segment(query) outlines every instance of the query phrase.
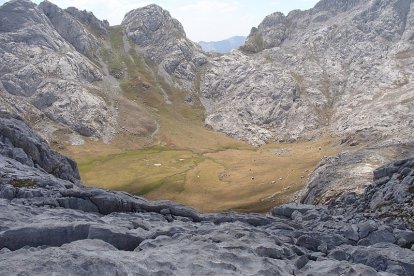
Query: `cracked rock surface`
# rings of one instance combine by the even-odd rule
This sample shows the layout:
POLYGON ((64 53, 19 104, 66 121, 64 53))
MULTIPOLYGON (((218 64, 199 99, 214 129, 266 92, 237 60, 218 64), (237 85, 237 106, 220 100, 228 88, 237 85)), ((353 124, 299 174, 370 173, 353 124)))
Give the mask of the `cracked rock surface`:
POLYGON ((101 39, 107 35, 108 24, 100 21, 89 13, 84 13, 74 8, 65 11, 51 3, 46 1, 38 5, 26 0, 9 1, 0 7, 0 110, 16 113, 28 119, 33 127, 41 129, 43 137, 48 138, 52 137, 55 131, 63 129, 88 137, 103 137, 114 126, 115 112, 109 108, 104 98, 96 90, 102 90, 100 83, 106 78, 98 65, 98 55, 101 45, 101 39))
POLYGON ((0 275, 38 275, 54 273, 62 275, 309 275, 345 274, 354 275, 414 275, 414 226, 413 215, 414 159, 408 159, 395 162, 376 170, 373 181, 361 197, 350 192, 327 205, 306 205, 293 203, 276 207, 268 215, 233 213, 202 214, 193 209, 168 201, 153 202, 126 193, 86 188, 81 184, 75 162, 50 150, 45 142, 26 125, 20 117, 6 113, 0 113, 0 142, 0 275), (59 170, 49 170, 55 166, 59 170))
POLYGON ((413 120, 414 7, 411 0, 322 0, 311 10, 271 14, 252 32, 243 48, 221 56, 208 56, 186 37, 182 25, 162 8, 152 5, 128 12, 122 24, 125 53, 132 49, 143 56, 149 68, 155 72, 157 79, 163 79, 194 97, 199 97, 206 110, 205 123, 215 129, 257 145, 274 140, 291 141, 317 138, 326 133, 342 139, 341 143, 358 148, 322 160, 297 202, 277 207, 268 214, 245 214, 237 213, 203 214, 193 209, 168 201, 153 202, 125 193, 83 187, 74 161, 51 150, 46 142, 29 127, 42 130, 41 135, 46 138, 58 130, 68 130, 84 137, 113 137, 118 111, 104 96, 106 83, 117 93, 117 82, 109 81, 99 53, 108 38, 108 23, 75 8, 63 10, 46 1, 38 5, 26 0, 14 0, 0 6, 0 275, 171 275, 414 275, 414 201, 413 120))
POLYGON ((373 144, 381 135, 381 140, 400 141, 410 141, 412 136, 409 130, 413 127, 412 113, 413 95, 414 6, 411 0, 348 1, 342 0, 323 0, 308 11, 292 11, 286 16, 281 13, 274 13, 266 17, 257 28, 253 28, 243 47, 227 55, 212 58, 201 78, 200 96, 207 112, 206 123, 215 129, 254 144, 261 144, 269 140, 284 140, 311 139, 325 132, 344 137, 365 130, 367 140, 373 144))
POLYGON ((198 45, 187 39, 183 27, 179 21, 171 17, 169 12, 156 5, 150 5, 143 8, 133 10, 126 14, 122 23, 126 37, 132 41, 134 46, 153 66, 157 67, 157 72, 173 84, 189 92, 196 92, 196 85, 197 73, 200 67, 206 63, 207 59, 198 45))

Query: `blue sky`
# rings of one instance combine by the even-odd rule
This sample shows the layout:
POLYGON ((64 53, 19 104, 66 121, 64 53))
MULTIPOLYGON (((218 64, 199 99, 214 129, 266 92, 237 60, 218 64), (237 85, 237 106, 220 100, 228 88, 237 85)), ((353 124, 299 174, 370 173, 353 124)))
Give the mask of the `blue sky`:
MULTIPOLYGON (((111 25, 115 25, 120 24, 125 14, 130 10, 153 3, 157 4, 166 9, 183 24, 188 37, 194 41, 211 41, 224 39, 236 35, 248 35, 250 31, 251 27, 257 26, 263 19, 267 15, 276 11, 280 11, 286 14, 290 11, 296 9, 308 9, 314 6, 319 0, 104 0, 48 0, 63 8, 73 6, 91 11, 100 19, 107 19, 111 25)), ((1 5, 7 0, 0 0, 1 5)), ((42 0, 34 0, 38 4, 42 0)))

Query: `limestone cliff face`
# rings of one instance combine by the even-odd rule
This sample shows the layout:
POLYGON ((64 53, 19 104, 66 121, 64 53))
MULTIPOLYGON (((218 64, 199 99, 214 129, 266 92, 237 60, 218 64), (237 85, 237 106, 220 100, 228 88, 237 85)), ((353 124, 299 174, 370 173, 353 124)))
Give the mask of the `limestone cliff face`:
POLYGON ((105 77, 98 65, 91 60, 96 57, 99 46, 99 38, 88 31, 85 25, 69 13, 48 2, 44 2, 38 6, 29 1, 18 0, 5 3, 0 9, 0 99, 2 109, 13 111, 29 119, 35 126, 43 129, 42 134, 46 137, 58 129, 64 128, 84 136, 91 136, 102 137, 112 127, 115 115, 109 108, 105 100, 94 91, 101 89, 98 85, 105 77))
POLYGON ((357 131, 369 130, 373 137, 380 132, 383 140, 408 140, 412 137, 409 130, 413 127, 412 115, 413 105, 413 77, 414 27, 413 22, 414 8, 410 0, 372 1, 338 1, 326 0, 318 3, 314 8, 307 11, 293 11, 286 16, 280 13, 268 15, 258 27, 253 29, 242 50, 214 59, 201 81, 201 95, 208 114, 206 123, 235 137, 259 144, 269 139, 294 140, 300 138, 311 138, 323 132, 344 136, 351 135, 357 131))
MULTIPOLYGON (((128 78, 124 56, 131 55, 130 48, 145 60, 145 68, 158 82, 166 81, 186 95, 185 98, 198 97, 197 92, 200 67, 208 61, 197 45, 186 38, 183 28, 179 22, 171 17, 168 12, 154 5, 132 11, 126 15, 122 26, 124 53, 118 53, 119 49, 112 49, 109 26, 108 22, 99 20, 91 13, 73 8, 64 10, 46 0, 38 5, 26 0, 17 0, 6 3, 0 7, 1 22, 0 27, 0 101, 2 110, 12 111, 28 119, 35 128, 41 130, 44 138, 59 140, 62 133, 73 143, 82 143, 82 137, 94 137, 108 142, 119 133, 151 139, 152 135, 157 129, 157 123, 146 106, 128 99, 124 96, 120 87, 120 81, 113 78, 113 74, 128 78), (112 64, 108 64, 108 56, 111 60, 112 64)), ((137 93, 143 92, 138 89, 137 93)))
POLYGON ((208 61, 199 46, 188 39, 180 22, 172 18, 169 12, 156 5, 150 5, 143 8, 137 9, 130 12, 126 15, 122 23, 127 38, 131 40, 136 48, 151 64, 157 68, 157 72, 171 83, 184 90, 191 92, 196 92, 196 87, 197 73, 200 66, 204 65, 208 61))
POLYGON ((286 16, 280 13, 274 13, 266 17, 257 28, 253 28, 244 46, 238 51, 212 59, 201 79, 200 95, 207 112, 205 123, 215 129, 257 145, 273 140, 290 141, 318 138, 327 135, 338 139, 348 145, 369 145, 371 149, 340 154, 328 160, 323 160, 313 175, 302 199, 305 203, 326 203, 344 193, 353 192, 360 194, 370 182, 373 168, 393 158, 403 158, 411 154, 410 147, 412 140, 414 96, 413 74, 414 56, 414 7, 411 0, 364 1, 324 0, 308 11, 293 11, 286 16))
MULTIPOLYGON (((308 11, 293 11, 286 16, 280 13, 274 13, 266 17, 258 27, 253 28, 242 50, 215 57, 205 55, 196 44, 187 39, 182 25, 160 6, 151 5, 128 12, 122 23, 123 40, 126 54, 132 48, 144 59, 159 80, 164 80, 193 97, 199 97, 206 110, 206 125, 256 145, 273 140, 291 141, 318 137, 323 133, 351 139, 354 133, 363 131, 368 142, 394 142, 411 140, 414 90, 412 86, 414 47, 413 6, 410 0, 375 1, 340 1, 324 0, 308 11)), ((1 6, 1 46, 2 55, 0 80, 3 106, 41 120, 51 120, 85 136, 104 136, 115 131, 117 111, 95 91, 114 90, 101 84, 114 83, 102 62, 101 53, 108 40, 108 23, 97 19, 90 13, 72 8, 63 10, 49 2, 43 2, 38 6, 25 0, 16 0, 1 6)))
MULTIPOLYGON (((98 53, 100 46, 99 37, 96 37, 92 32, 87 30, 85 23, 89 25, 88 19, 83 19, 81 12, 73 8, 69 10, 70 12, 61 9, 57 6, 47 1, 44 1, 37 7, 46 15, 57 32, 79 52, 92 59, 97 58, 98 53)), ((98 20, 92 15, 90 21, 95 22, 94 28, 97 35, 103 36, 107 35, 107 29, 110 25, 98 20)))

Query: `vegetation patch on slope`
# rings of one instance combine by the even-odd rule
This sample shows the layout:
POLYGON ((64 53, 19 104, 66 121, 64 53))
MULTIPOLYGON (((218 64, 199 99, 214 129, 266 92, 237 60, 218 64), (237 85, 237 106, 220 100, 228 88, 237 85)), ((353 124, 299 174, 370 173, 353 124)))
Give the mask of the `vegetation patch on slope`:
POLYGON ((123 100, 118 103, 120 122, 124 129, 109 145, 90 140, 83 146, 71 146, 66 148, 65 152, 77 160, 83 181, 89 185, 125 191, 151 199, 170 199, 194 207, 202 211, 212 211, 235 210, 258 212, 266 211, 278 204, 288 202, 294 193, 303 187, 309 174, 323 156, 334 154, 338 151, 330 139, 292 144, 275 144, 257 148, 204 127, 204 110, 197 97, 193 97, 191 105, 184 100, 191 95, 170 85, 156 73, 156 69, 147 63, 133 47, 125 47, 121 27, 112 27, 110 34, 111 47, 106 50, 103 57, 109 69, 125 70, 125 74, 118 79, 123 95, 123 100), (141 111, 133 106, 145 108, 144 113, 149 115, 157 121, 157 128, 142 141, 128 131, 134 124, 135 119, 141 111))

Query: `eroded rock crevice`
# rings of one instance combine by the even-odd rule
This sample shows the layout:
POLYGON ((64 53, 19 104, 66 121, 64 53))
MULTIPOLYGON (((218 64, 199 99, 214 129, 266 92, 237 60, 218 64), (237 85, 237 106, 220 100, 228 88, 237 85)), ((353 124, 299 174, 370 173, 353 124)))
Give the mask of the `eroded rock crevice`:
MULTIPOLYGON (((76 167, 69 166, 65 173, 52 175, 33 161, 36 156, 26 152, 18 144, 8 143, 3 145, 0 161, 5 166, 0 166, 0 267, 3 274, 28 273, 35 270, 40 273, 54 271, 64 273, 85 275, 83 268, 90 261, 99 264, 94 273, 131 273, 150 274, 155 271, 166 274, 184 274, 211 273, 237 275, 262 274, 266 273, 286 275, 308 275, 314 273, 358 273, 362 275, 377 275, 385 272, 398 275, 413 275, 414 251, 413 194, 414 158, 394 162, 375 171, 373 180, 362 195, 347 193, 326 205, 307 205, 293 203, 276 207, 268 215, 234 213, 204 214, 190 208, 167 201, 152 202, 126 193, 86 188, 77 181, 73 183, 65 179, 66 175, 78 176, 76 167), (25 153, 25 158, 19 158, 9 152, 25 153)), ((42 156, 52 156, 48 162, 55 160, 68 160, 50 150, 34 132, 18 117, 2 114, 0 125, 16 126, 14 134, 17 138, 25 134, 25 149, 40 143, 44 146, 38 148, 42 156)), ((13 141, 13 135, 7 139, 13 141)))

